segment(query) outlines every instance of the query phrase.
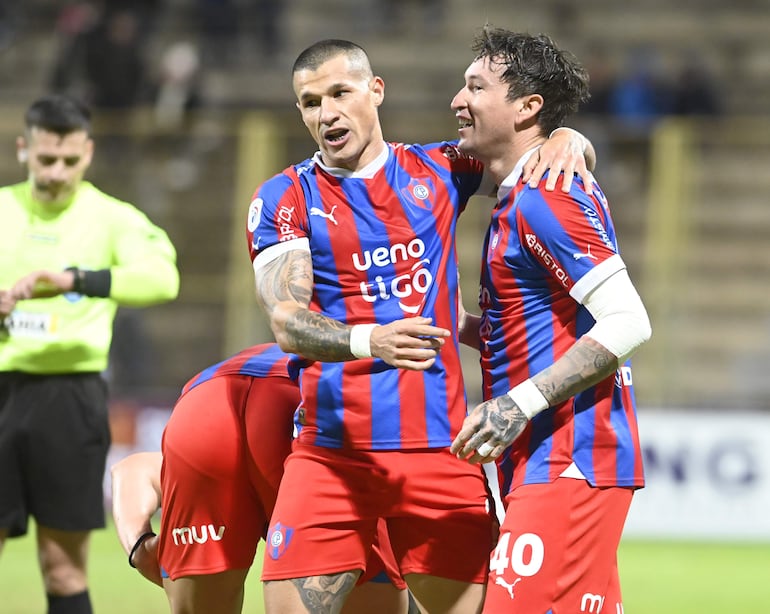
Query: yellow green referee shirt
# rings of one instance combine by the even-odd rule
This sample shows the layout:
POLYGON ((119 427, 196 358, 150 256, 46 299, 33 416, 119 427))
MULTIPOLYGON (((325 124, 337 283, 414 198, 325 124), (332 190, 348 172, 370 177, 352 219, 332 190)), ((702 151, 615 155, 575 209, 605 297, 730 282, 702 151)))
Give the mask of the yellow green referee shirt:
POLYGON ((111 288, 109 298, 96 298, 70 293, 51 298, 19 301, 5 323, 9 333, 0 342, 0 371, 18 371, 35 374, 73 373, 101 371, 106 368, 115 314, 119 305, 141 307, 173 300, 178 295, 179 281, 175 250, 166 233, 150 221, 147 216, 132 205, 107 195, 88 182, 83 182, 71 200, 63 205, 43 204, 32 199, 30 183, 26 182, 0 188, 0 289, 9 289, 22 276, 40 269, 56 271, 74 267, 84 270, 111 270, 111 288))

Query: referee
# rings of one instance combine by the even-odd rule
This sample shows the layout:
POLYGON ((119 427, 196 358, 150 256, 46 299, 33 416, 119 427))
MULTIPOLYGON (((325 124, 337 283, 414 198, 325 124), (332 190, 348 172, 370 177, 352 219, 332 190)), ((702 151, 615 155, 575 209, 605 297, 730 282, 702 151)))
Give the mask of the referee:
POLYGON ((86 574, 90 531, 106 526, 102 487, 110 438, 106 383, 101 375, 107 365, 113 322, 118 306, 142 307, 175 300, 179 285, 175 250, 167 235, 134 206, 111 197, 83 179, 93 157, 94 144, 90 134, 90 110, 69 96, 53 95, 36 100, 26 111, 26 131, 16 141, 17 160, 27 169, 28 181, 0 188, 0 430, 0 552, 6 538, 25 535, 30 515, 36 521, 38 557, 50 614, 92 614, 86 574))

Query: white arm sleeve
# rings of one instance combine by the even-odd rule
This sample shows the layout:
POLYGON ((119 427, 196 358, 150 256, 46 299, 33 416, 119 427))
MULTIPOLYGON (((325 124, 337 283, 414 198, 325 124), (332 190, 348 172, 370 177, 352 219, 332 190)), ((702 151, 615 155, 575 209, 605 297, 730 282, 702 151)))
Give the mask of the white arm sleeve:
POLYGON ((651 337, 651 326, 648 315, 640 297, 629 277, 625 268, 615 273, 601 283, 585 297, 583 304, 597 322, 586 334, 617 356, 621 365, 640 346, 651 337))
POLYGON ((260 252, 254 259, 252 265, 255 273, 262 267, 271 262, 286 252, 294 250, 299 250, 310 251, 309 240, 305 237, 278 243, 267 248, 260 252))

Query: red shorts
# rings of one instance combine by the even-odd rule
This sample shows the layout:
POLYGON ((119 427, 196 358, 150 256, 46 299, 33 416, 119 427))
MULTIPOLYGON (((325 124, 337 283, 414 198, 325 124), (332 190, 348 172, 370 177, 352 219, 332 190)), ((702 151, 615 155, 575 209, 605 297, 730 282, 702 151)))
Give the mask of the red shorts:
POLYGON ((506 512, 497 546, 490 559, 490 570, 483 612, 488 614, 511 613, 539 613, 608 612, 623 611, 617 565, 617 550, 634 490, 627 488, 593 488, 585 479, 559 478, 552 483, 519 486, 505 498, 506 512))
POLYGON ((376 531, 378 517, 385 519, 395 559, 401 574, 428 574, 465 582, 484 583, 494 527, 489 508, 486 484, 480 467, 457 459, 447 448, 409 451, 349 451, 296 444, 287 461, 268 536, 262 580, 275 580, 333 574, 352 569, 364 569, 376 531))
POLYGON ((293 426, 292 418, 299 401, 299 390, 289 379, 273 377, 263 379, 240 375, 228 375, 213 378, 191 389, 178 400, 164 432, 162 443, 163 461, 161 477, 163 503, 159 549, 159 561, 172 579, 184 576, 217 573, 227 570, 248 568, 252 563, 259 540, 263 537, 274 505, 285 459, 290 451, 293 426))
POLYGON ((390 542, 385 521, 380 519, 377 525, 377 530, 371 551, 366 563, 366 568, 357 581, 357 586, 370 581, 384 583, 391 582, 398 590, 405 590, 407 586, 397 566, 390 542))

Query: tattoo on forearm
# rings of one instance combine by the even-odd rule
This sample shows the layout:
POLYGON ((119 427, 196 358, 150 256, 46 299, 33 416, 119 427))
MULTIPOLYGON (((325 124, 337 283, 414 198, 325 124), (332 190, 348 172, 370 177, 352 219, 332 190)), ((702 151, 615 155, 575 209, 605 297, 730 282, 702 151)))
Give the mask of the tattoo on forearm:
POLYGON ((335 614, 340 611, 349 593, 354 586, 359 574, 355 570, 333 575, 292 579, 290 581, 297 589, 304 605, 310 614, 335 614))
POLYGON ((352 357, 350 350, 350 334, 347 326, 337 321, 310 310, 298 311, 287 323, 286 331, 296 345, 302 348, 302 354, 308 358, 330 362, 346 360, 352 357))
POLYGON ((617 358, 610 352, 595 342, 585 342, 581 340, 571 348, 553 365, 545 369, 535 378, 536 384, 551 406, 556 405, 606 378, 618 368, 617 358))
POLYGON ((308 309, 312 298, 313 286, 312 262, 310 253, 303 250, 292 250, 280 256, 260 269, 257 276, 257 294, 267 313, 272 317, 277 306, 282 303, 292 303, 300 307, 296 312, 288 316, 283 325, 283 330, 298 353, 310 359, 333 362, 352 359, 349 344, 349 329, 346 325, 308 309))

